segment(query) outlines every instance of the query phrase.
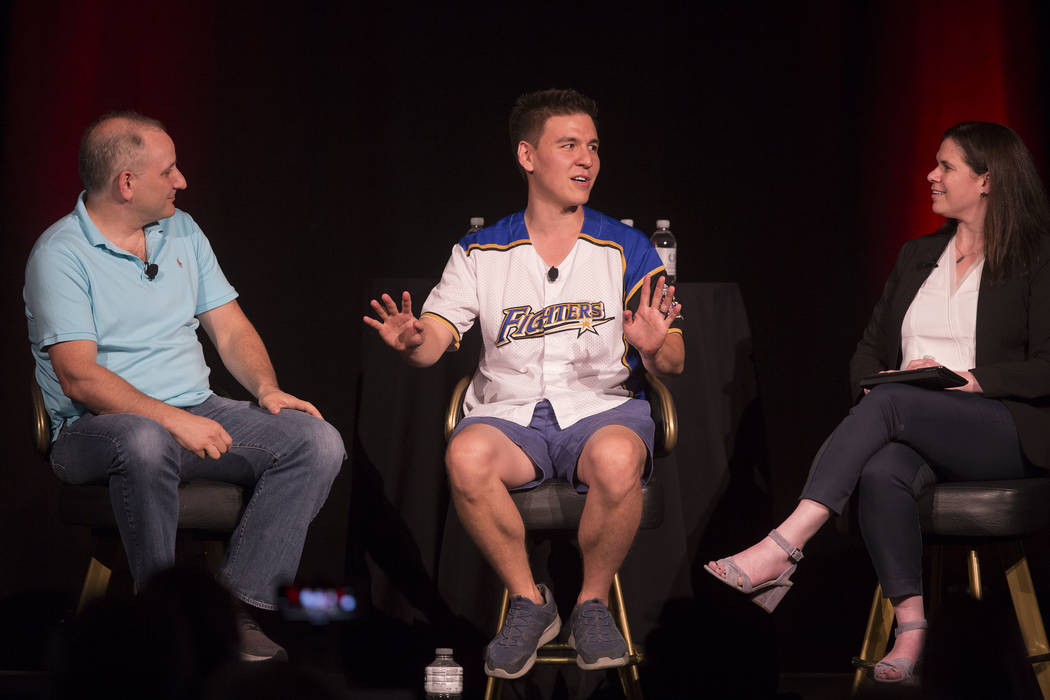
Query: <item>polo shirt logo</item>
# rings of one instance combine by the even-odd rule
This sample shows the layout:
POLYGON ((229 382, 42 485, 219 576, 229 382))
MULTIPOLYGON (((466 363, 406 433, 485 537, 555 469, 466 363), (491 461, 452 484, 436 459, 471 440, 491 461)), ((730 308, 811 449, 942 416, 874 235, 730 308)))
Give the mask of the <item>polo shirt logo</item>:
POLYGON ((540 310, 533 312, 530 305, 506 308, 494 346, 499 347, 516 340, 542 337, 548 334, 577 330, 577 339, 585 333, 599 334, 595 328, 614 319, 605 315, 604 302, 564 302, 548 306, 540 310))

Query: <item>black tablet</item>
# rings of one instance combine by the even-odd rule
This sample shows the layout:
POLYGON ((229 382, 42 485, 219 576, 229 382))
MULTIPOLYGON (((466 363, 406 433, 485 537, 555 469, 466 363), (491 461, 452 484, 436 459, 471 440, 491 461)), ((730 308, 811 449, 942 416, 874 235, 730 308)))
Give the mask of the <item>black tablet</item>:
POLYGON ((934 366, 916 369, 879 373, 862 378, 860 382, 861 388, 871 388, 880 384, 889 383, 906 383, 923 388, 934 389, 943 389, 965 385, 967 380, 944 366, 934 366))

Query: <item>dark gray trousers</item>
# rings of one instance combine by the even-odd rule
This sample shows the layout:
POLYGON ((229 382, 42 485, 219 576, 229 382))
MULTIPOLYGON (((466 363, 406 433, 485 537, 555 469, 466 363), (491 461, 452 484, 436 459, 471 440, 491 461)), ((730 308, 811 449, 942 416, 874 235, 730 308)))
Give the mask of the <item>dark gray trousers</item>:
POLYGON ((876 388, 860 401, 827 439, 814 460, 801 497, 819 502, 840 514, 854 490, 858 489, 858 517, 863 537, 885 595, 891 598, 922 594, 921 564, 922 540, 915 497, 932 481, 973 481, 1021 478, 1046 473, 1025 460, 1011 415, 1002 402, 967 392, 927 390, 901 384, 885 384, 876 388))

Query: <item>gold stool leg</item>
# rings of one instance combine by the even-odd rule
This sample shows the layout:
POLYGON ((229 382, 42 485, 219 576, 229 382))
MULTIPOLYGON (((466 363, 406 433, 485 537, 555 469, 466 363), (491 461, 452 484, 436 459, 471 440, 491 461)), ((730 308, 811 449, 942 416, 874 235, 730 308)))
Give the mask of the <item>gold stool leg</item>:
POLYGON ((894 616, 893 608, 888 599, 884 598, 882 594, 881 585, 877 585, 874 594, 860 654, 854 659, 854 663, 857 667, 855 672, 850 695, 855 695, 863 684, 867 675, 867 669, 886 651, 894 616))
POLYGON ((968 586, 968 592, 974 599, 979 601, 983 599, 983 588, 980 571, 980 563, 977 554, 976 549, 970 549, 967 558, 968 586))
POLYGON ((1019 542, 1012 547, 1010 563, 1006 569, 1006 577, 1010 594, 1029 660, 1032 664, 1043 699, 1050 699, 1050 650, 1038 603, 1026 558, 1019 542))
POLYGON ((640 681, 640 677, 637 664, 641 662, 641 654, 636 648, 633 642, 627 618, 624 599, 618 572, 614 574, 610 595, 610 601, 616 619, 626 643, 628 658, 627 665, 619 668, 618 673, 625 697, 629 700, 642 700, 643 696, 640 681))
POLYGON ((80 614, 91 601, 104 595, 108 587, 111 574, 111 570, 92 556, 84 581, 80 598, 76 610, 76 614, 80 614))
MULTIPOLYGON (((502 679, 496 678, 491 676, 487 676, 484 694, 484 700, 500 700, 502 688, 502 679)), ((509 591, 505 587, 502 594, 496 629, 497 633, 502 628, 509 606, 509 591)))

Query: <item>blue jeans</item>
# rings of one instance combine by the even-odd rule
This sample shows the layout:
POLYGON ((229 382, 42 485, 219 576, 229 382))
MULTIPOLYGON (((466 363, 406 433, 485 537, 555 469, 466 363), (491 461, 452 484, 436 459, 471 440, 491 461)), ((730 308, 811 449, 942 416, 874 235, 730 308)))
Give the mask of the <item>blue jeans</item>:
POLYGON ((174 562, 179 482, 204 479, 242 484, 252 495, 232 536, 220 576, 237 598, 256 607, 275 610, 277 588, 294 580, 309 524, 320 509, 347 454, 338 431, 327 422, 288 408, 274 415, 252 403, 214 396, 187 411, 219 422, 232 437, 232 448, 218 460, 200 458, 178 445, 169 432, 154 420, 134 414, 87 414, 63 428, 51 450, 52 470, 65 482, 76 484, 108 481, 111 501, 134 579, 139 587, 153 574, 174 562))
POLYGON ((873 389, 851 411, 827 439, 814 460, 801 498, 817 501, 840 514, 855 489, 859 490, 858 515, 860 529, 886 597, 902 597, 922 594, 921 570, 922 540, 916 498, 927 485, 937 481, 969 481, 1018 479, 1046 473, 1025 460, 1011 414, 1001 401, 966 392, 928 390, 901 384, 884 384, 873 389))

